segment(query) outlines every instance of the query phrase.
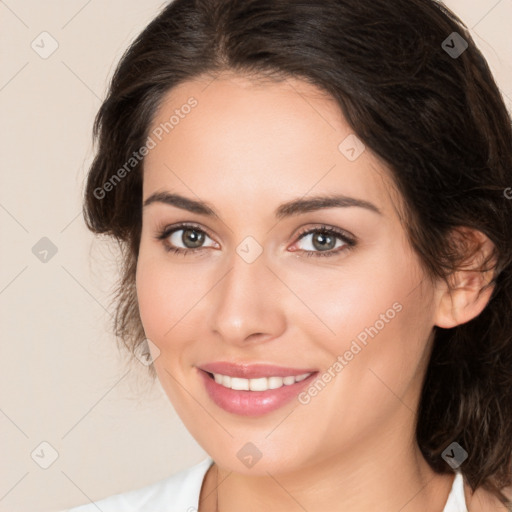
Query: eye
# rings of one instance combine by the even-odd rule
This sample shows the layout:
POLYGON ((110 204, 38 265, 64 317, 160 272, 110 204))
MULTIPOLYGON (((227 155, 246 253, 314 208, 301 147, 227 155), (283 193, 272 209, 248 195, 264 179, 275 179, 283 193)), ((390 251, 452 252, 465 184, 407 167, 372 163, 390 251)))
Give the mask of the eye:
POLYGON ((344 231, 337 228, 322 225, 308 230, 299 234, 299 242, 311 236, 309 243, 304 245, 309 246, 302 250, 307 253, 306 256, 335 256, 342 252, 352 249, 356 244, 355 238, 344 231))
POLYGON ((178 225, 165 227, 166 228, 159 230, 156 238, 162 241, 166 251, 186 255, 187 253, 200 251, 206 248, 202 245, 206 238, 210 238, 206 232, 197 225, 189 223, 183 223, 178 225), (185 247, 177 247, 175 246, 182 243, 185 247))

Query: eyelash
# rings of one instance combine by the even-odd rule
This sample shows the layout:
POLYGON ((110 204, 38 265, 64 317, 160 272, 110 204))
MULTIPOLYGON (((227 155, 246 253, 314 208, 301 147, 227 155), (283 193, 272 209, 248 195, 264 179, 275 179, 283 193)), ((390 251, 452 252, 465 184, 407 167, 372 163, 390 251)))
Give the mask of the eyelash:
MULTIPOLYGON (((337 255, 342 252, 351 250, 357 243, 356 239, 345 232, 336 228, 324 225, 320 225, 301 232, 297 235, 297 241, 302 239, 307 235, 318 232, 329 235, 333 235, 342 240, 345 245, 340 248, 327 251, 314 251, 296 250, 305 253, 307 257, 332 257, 337 255)), ((167 242, 167 238, 175 232, 185 229, 191 229, 195 231, 206 235, 211 238, 209 234, 197 224, 189 223, 183 223, 173 226, 167 226, 158 230, 156 239, 162 241, 165 251, 177 254, 181 254, 185 256, 190 253, 198 253, 208 248, 204 247, 193 249, 184 249, 172 246, 167 242)))

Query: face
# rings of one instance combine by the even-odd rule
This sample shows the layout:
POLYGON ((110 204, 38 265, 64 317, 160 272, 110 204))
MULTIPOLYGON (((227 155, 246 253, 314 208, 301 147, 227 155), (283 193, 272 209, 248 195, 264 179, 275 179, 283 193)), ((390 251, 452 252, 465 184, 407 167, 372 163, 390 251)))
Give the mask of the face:
POLYGON ((223 75, 213 80, 197 80, 182 84, 169 92, 150 126, 151 148, 145 159, 143 186, 143 222, 136 280, 140 314, 147 337, 160 351, 154 363, 162 387, 190 433, 220 465, 242 473, 264 474, 317 465, 334 457, 352 458, 384 448, 383 440, 408 439, 429 354, 434 312, 433 290, 410 246, 396 210, 398 199, 383 161, 358 144, 335 102, 308 83, 291 79, 277 83, 256 83, 236 75, 223 75), (324 197, 345 197, 344 201, 320 204, 324 197))

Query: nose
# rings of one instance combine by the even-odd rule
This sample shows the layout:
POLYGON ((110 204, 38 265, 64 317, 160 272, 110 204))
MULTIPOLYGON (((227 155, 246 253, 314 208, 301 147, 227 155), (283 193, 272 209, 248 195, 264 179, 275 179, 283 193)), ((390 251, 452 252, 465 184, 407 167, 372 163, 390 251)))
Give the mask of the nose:
POLYGON ((286 288, 267 265, 267 261, 263 253, 254 261, 249 263, 235 253, 230 261, 231 266, 225 275, 209 294, 210 307, 208 307, 210 328, 223 342, 235 345, 245 345, 249 342, 263 342, 280 336, 286 327, 286 313, 284 309, 286 288))

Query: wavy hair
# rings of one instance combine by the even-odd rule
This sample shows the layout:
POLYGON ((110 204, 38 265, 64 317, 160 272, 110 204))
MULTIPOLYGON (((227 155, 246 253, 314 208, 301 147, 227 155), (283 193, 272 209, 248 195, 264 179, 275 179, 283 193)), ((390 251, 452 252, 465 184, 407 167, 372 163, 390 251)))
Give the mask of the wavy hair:
MULTIPOLYGON (((410 242, 430 279, 445 279, 460 267, 472 249, 469 239, 455 245, 450 233, 462 226, 482 231, 494 244, 493 293, 483 312, 470 321, 450 329, 434 328, 433 346, 418 408, 416 438, 425 459, 437 473, 453 472, 440 455, 455 440, 469 452, 460 469, 473 491, 482 485, 511 510, 512 505, 503 492, 512 482, 512 193, 512 121, 485 58, 476 46, 465 24, 443 4, 434 0, 176 0, 166 6, 125 51, 116 69, 93 126, 96 154, 86 180, 83 211, 88 229, 114 238, 122 253, 122 267, 114 298, 116 311, 113 330, 132 354, 146 342, 137 304, 135 277, 141 229, 143 159, 106 193, 106 184, 146 141, 151 122, 165 94, 178 84, 205 74, 213 76, 225 71, 279 80, 294 76, 320 88, 335 99, 349 125, 365 145, 388 164, 393 182, 404 201, 403 221, 410 242)), ((149 366, 150 375, 155 378, 154 366, 149 366)))

